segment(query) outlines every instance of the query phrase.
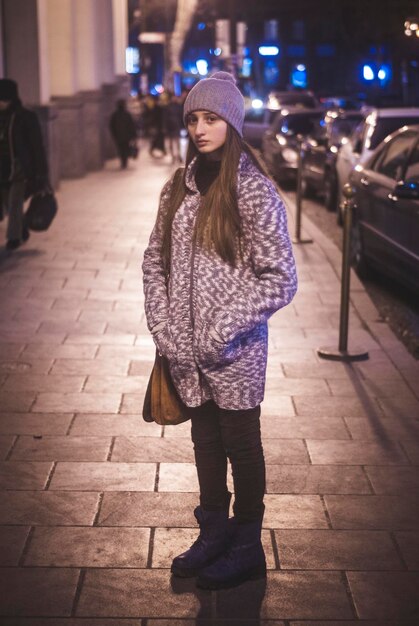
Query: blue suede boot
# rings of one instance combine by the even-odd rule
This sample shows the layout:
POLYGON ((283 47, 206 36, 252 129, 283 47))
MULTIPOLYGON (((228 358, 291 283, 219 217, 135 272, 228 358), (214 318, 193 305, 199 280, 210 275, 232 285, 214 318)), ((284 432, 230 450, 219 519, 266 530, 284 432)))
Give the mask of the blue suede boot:
POLYGON ((231 541, 230 546, 219 558, 200 572, 197 581, 197 586, 204 589, 222 589, 236 586, 246 581, 266 578, 266 561, 261 539, 261 521, 251 522, 252 523, 239 524, 235 525, 235 533, 231 541))
POLYGON ((231 494, 228 495, 228 503, 225 509, 217 511, 206 511, 200 506, 196 507, 194 514, 200 527, 200 533, 197 539, 188 550, 173 559, 171 570, 172 574, 176 576, 186 578, 196 576, 202 569, 210 564, 226 550, 231 540, 232 533, 231 526, 228 519, 231 494))

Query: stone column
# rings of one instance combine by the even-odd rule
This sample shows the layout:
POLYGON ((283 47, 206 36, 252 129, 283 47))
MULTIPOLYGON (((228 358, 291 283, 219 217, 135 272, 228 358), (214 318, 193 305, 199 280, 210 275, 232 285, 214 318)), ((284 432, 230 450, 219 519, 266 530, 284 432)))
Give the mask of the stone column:
POLYGON ((5 77, 5 69, 4 50, 5 46, 4 39, 4 33, 5 29, 3 16, 3 12, 1 10, 0 13, 0 76, 1 78, 5 77))
POLYGON ((116 102, 119 96, 118 92, 118 88, 115 77, 114 52, 113 11, 112 0, 100 0, 100 6, 101 10, 98 16, 98 25, 97 34, 101 60, 100 69, 100 77, 102 85, 103 103, 102 111, 103 117, 103 135, 104 159, 115 158, 116 154, 116 149, 109 131, 109 119, 116 106, 116 102))
POLYGON ((83 101, 77 93, 79 89, 76 47, 76 9, 74 0, 46 0, 47 24, 47 36, 50 66, 50 88, 53 102, 55 102, 58 112, 58 122, 60 134, 59 144, 60 148, 61 172, 63 178, 75 178, 83 176, 86 172, 86 158, 84 142, 83 101))
POLYGON ((96 35, 98 15, 101 7, 97 0, 75 0, 76 29, 77 37, 76 53, 78 84, 83 105, 83 117, 84 139, 85 161, 87 170, 91 171, 101 169, 103 165, 103 117, 102 113, 103 103, 103 96, 100 81, 100 59, 99 39, 96 35))
POLYGON ((59 147, 61 170, 61 178, 78 178, 86 175, 86 158, 84 136, 83 102, 79 94, 72 96, 54 96, 52 100, 56 107, 58 113, 59 141, 59 147))
POLYGON ((87 171, 93 171, 101 169, 104 163, 103 136, 103 95, 102 90, 80 91, 80 96, 83 103, 83 118, 84 138, 85 160, 87 171))
POLYGON ((39 77, 39 63, 37 17, 37 0, 2 0, 3 15, 5 76, 14 80, 18 83, 20 96, 24 104, 36 104, 40 102, 39 77))
POLYGON ((47 105, 38 105, 33 107, 37 114, 41 124, 44 143, 48 157, 49 173, 49 179, 51 184, 54 189, 58 188, 61 175, 60 144, 60 137, 58 119, 58 111, 56 105, 51 104, 47 105))
POLYGON ((126 72, 125 57, 126 48, 128 44, 128 8, 126 0, 112 0, 113 14, 113 30, 114 52, 114 69, 118 86, 118 97, 126 99, 130 96, 130 79, 126 72))
POLYGON ((37 0, 37 19, 39 71, 39 103, 34 107, 40 120, 45 145, 48 157, 49 173, 50 182, 54 190, 58 188, 61 175, 60 140, 59 131, 58 112, 56 106, 50 102, 50 66, 49 59, 48 38, 47 5, 46 0, 37 0))

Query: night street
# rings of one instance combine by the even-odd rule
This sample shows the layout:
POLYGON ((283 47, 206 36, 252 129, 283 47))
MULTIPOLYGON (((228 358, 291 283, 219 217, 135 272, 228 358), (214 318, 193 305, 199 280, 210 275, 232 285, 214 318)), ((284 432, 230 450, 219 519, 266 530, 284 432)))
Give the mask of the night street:
MULTIPOLYGON (((160 189, 173 171, 170 159, 152 160, 144 146, 139 159, 122 172, 116 160, 107 161, 104 169, 74 180, 62 180, 57 195, 59 211, 49 231, 31 234, 29 241, 11 254, 5 252, 5 222, 0 222, 0 459, 1 506, 0 511, 0 626, 338 626, 417 626, 419 619, 419 364, 383 321, 358 278, 352 272, 349 347, 368 349, 369 360, 350 364, 322 360, 316 348, 338 346, 341 252, 305 215, 303 231, 315 241, 311 244, 294 246, 300 288, 291 304, 271 317, 267 387, 261 420, 267 475, 263 540, 268 566, 267 581, 248 582, 229 591, 197 591, 194 579, 170 581, 171 558, 188 547, 198 532, 192 512, 199 500, 189 422, 167 428, 145 423, 140 414, 155 347, 145 324, 140 264, 156 215, 160 189)), ((289 229, 294 230, 294 205, 289 201, 289 229)))

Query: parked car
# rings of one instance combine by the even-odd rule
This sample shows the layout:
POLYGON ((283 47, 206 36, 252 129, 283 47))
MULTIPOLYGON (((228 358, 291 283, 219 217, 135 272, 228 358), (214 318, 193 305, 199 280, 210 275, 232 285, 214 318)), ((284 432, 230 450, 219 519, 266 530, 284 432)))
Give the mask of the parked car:
POLYGON ((303 193, 315 192, 323 197, 327 209, 331 211, 336 209, 337 197, 337 183, 336 164, 337 156, 342 144, 365 116, 358 110, 341 110, 333 111, 329 110, 315 127, 304 143, 304 154, 302 168, 303 193))
POLYGON ((300 138, 304 139, 313 129, 314 125, 318 125, 324 114, 323 109, 300 109, 294 107, 278 111, 268 130, 263 134, 262 143, 262 153, 267 166, 274 177, 282 184, 295 183, 297 176, 300 138))
POLYGON ((267 103, 267 108, 271 110, 279 110, 285 107, 293 107, 315 109, 320 107, 320 102, 314 94, 313 92, 304 90, 296 90, 294 91, 273 91, 268 94, 267 103))
POLYGON ((373 152, 366 162, 358 164, 350 175, 350 181, 355 191, 355 206, 353 218, 351 253, 353 265, 361 276, 366 274, 370 266, 374 266, 392 278, 409 287, 419 294, 419 125, 403 127, 386 138, 373 152))
POLYGON ((362 162, 368 159, 374 149, 383 141, 385 137, 399 128, 407 124, 415 124, 419 123, 419 108, 389 108, 387 109, 374 109, 370 111, 365 120, 354 131, 348 142, 343 145, 339 152, 336 163, 337 183, 338 194, 337 195, 337 218, 339 223, 342 223, 342 211, 340 207, 343 199, 342 194, 343 185, 348 181, 350 173, 357 163, 362 162))
POLYGON ((243 137, 245 141, 255 148, 260 149, 262 144, 262 138, 263 134, 269 127, 276 114, 276 111, 271 111, 265 106, 257 109, 251 108, 246 111, 243 126, 243 137))
POLYGON ((311 109, 319 107, 319 103, 313 93, 309 91, 300 90, 280 92, 276 91, 272 92, 268 95, 266 103, 259 109, 250 108, 246 111, 243 128, 243 137, 251 146, 260 149, 262 144, 262 138, 265 131, 268 130, 277 112, 283 108, 296 107, 304 109, 311 109))

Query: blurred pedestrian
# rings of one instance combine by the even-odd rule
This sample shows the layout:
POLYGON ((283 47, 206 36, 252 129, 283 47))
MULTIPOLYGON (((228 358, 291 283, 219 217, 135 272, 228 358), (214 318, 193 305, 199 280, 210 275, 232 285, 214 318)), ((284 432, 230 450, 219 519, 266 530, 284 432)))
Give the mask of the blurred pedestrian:
POLYGON ((263 399, 267 356, 267 318, 292 300, 297 286, 296 272, 283 201, 249 146, 243 140, 244 101, 231 74, 217 71, 211 78, 201 80, 190 92, 184 104, 184 121, 190 137, 185 168, 180 168, 163 189, 157 218, 143 261, 146 322, 159 352, 167 358, 175 387, 191 414, 191 431, 200 490, 200 503, 194 513, 200 527, 199 537, 187 551, 173 559, 171 570, 175 576, 186 577, 198 575, 197 586, 214 589, 234 586, 247 580, 266 577, 266 562, 261 540, 262 521, 264 513, 265 467, 260 430, 260 404, 263 399), (230 495, 226 486, 227 458, 231 461, 235 496, 234 517, 229 520, 230 495))
POLYGON ((164 112, 164 127, 169 146, 169 151, 172 158, 172 163, 182 163, 182 160, 180 152, 180 132, 183 127, 183 123, 182 119, 183 113, 183 107, 179 97, 178 97, 173 94, 169 94, 169 101, 163 110, 164 112))
POLYGON ((136 156, 135 152, 136 146, 137 131, 135 122, 132 116, 126 109, 126 101, 123 99, 118 99, 116 110, 112 113, 109 126, 112 137, 113 137, 121 164, 121 169, 126 169, 129 156, 136 156))
POLYGON ((0 187, 1 207, 8 216, 8 224, 6 234, 7 240, 6 247, 9 251, 16 249, 29 238, 29 230, 24 226, 23 209, 25 199, 37 193, 41 193, 49 187, 47 161, 39 122, 36 113, 23 107, 19 98, 17 82, 10 79, 0 79, 0 187))
POLYGON ((150 140, 149 147, 149 154, 156 159, 166 155, 163 121, 163 106, 158 97, 150 95, 146 102, 147 108, 145 116, 147 131, 150 140))
POLYGON ((142 123, 145 137, 150 138, 154 124, 154 113, 155 99, 151 94, 147 94, 143 100, 142 123))

